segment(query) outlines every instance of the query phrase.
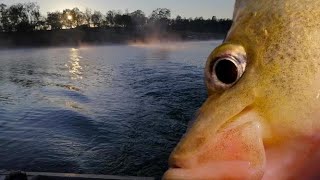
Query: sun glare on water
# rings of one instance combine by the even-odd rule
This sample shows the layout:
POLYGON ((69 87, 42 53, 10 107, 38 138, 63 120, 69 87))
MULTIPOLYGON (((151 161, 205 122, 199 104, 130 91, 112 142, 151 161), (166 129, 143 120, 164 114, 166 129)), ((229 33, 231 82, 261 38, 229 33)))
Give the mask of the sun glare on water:
POLYGON ((80 62, 82 58, 79 54, 79 49, 72 48, 70 51, 70 61, 65 66, 69 68, 69 70, 71 77, 72 80, 80 80, 84 77, 82 77, 83 73, 83 69, 80 62))

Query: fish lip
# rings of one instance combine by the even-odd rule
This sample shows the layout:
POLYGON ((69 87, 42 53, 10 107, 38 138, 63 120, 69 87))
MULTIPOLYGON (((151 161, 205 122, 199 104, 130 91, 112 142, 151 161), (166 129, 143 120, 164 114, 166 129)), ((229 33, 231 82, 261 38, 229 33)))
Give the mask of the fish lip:
MULTIPOLYGON (((246 177, 241 179, 257 179, 262 178, 264 172, 265 162, 258 166, 254 165, 249 161, 241 161, 236 160, 226 161, 223 160, 219 161, 210 162, 206 164, 202 164, 201 167, 187 166, 180 166, 173 163, 168 163, 172 166, 164 173, 163 179, 206 179, 200 175, 195 177, 194 174, 201 171, 201 168, 211 166, 208 164, 215 164, 217 165, 225 163, 230 163, 231 169, 242 163, 244 167, 247 163, 247 173, 243 173, 246 177)), ((258 133, 261 138, 261 142, 263 140, 265 124, 263 119, 255 109, 251 105, 246 107, 241 111, 237 114, 232 117, 220 126, 215 133, 216 135, 230 131, 244 125, 251 123, 255 124, 259 129, 258 133), (250 118, 244 118, 241 116, 247 116, 248 114, 250 118), (253 117, 251 113, 255 114, 253 117)), ((229 174, 225 174, 226 176, 230 176, 230 168, 226 168, 229 174)), ((212 175, 212 177, 206 178, 209 179, 218 179, 212 175)), ((233 179, 238 179, 240 178, 230 178, 233 179)))
POLYGON ((173 180, 204 179, 202 180, 211 179, 219 179, 224 178, 229 176, 232 179, 250 179, 254 177, 260 176, 261 172, 261 169, 256 168, 252 166, 250 162, 246 161, 216 161, 218 162, 211 163, 207 163, 206 165, 196 168, 191 169, 177 168, 171 168, 165 172, 165 173, 162 179, 165 180, 173 180), (234 173, 230 174, 230 172, 231 171, 234 173))

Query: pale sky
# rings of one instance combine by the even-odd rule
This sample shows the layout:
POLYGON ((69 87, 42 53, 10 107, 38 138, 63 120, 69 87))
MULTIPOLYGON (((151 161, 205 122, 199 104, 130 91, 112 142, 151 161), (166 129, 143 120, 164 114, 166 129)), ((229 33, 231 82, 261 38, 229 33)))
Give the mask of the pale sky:
POLYGON ((78 7, 80 10, 84 10, 87 7, 94 10, 98 10, 105 14, 109 10, 122 10, 123 13, 127 8, 131 12, 139 9, 145 12, 147 16, 156 8, 169 8, 172 12, 172 17, 176 17, 178 15, 189 18, 190 17, 198 17, 211 18, 212 16, 216 16, 219 18, 231 18, 234 4, 234 0, 168 0, 0 0, 0 4, 3 3, 9 5, 20 2, 36 2, 40 5, 40 9, 43 15, 47 15, 45 13, 68 8, 78 7))

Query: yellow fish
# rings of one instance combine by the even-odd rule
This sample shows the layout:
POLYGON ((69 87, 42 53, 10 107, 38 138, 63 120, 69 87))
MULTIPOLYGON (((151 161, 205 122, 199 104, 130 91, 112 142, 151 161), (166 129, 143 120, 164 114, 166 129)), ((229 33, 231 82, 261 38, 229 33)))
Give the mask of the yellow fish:
POLYGON ((208 58, 205 69, 205 80, 208 92, 208 98, 199 111, 195 121, 172 153, 169 162, 170 168, 164 175, 163 179, 313 179, 320 179, 320 57, 320 0, 236 0, 232 26, 223 44, 216 48, 208 58))

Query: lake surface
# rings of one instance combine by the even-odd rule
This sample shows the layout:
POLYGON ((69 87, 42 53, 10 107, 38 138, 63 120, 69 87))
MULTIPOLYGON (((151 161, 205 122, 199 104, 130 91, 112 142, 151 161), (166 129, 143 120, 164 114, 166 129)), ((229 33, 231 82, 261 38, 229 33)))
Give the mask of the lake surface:
POLYGON ((160 177, 167 168, 167 160, 170 153, 186 129, 188 122, 206 98, 206 92, 203 77, 204 65, 207 57, 214 47, 218 45, 220 41, 175 43, 152 45, 131 45, 67 48, 43 48, 8 50, 0 50, 0 169, 32 171, 82 173, 160 177))

